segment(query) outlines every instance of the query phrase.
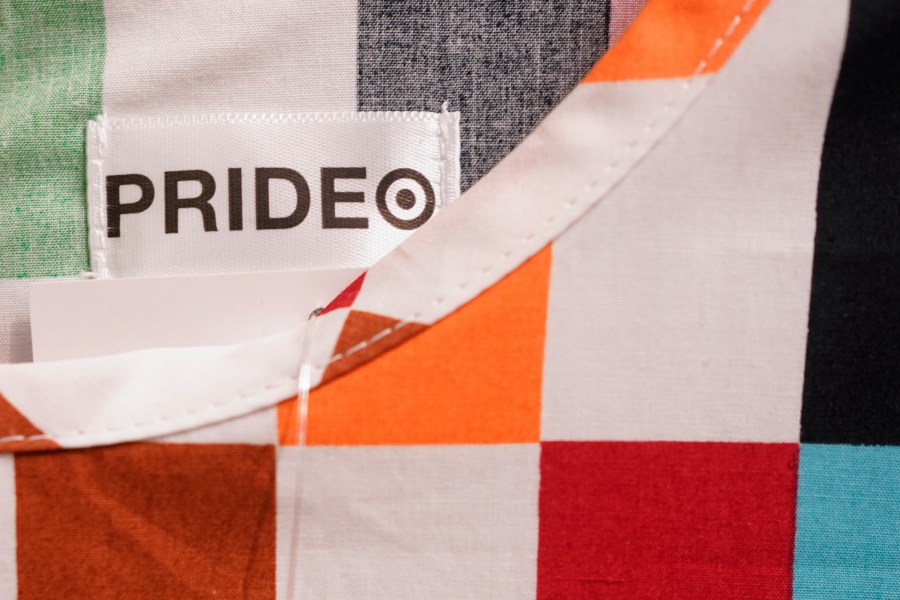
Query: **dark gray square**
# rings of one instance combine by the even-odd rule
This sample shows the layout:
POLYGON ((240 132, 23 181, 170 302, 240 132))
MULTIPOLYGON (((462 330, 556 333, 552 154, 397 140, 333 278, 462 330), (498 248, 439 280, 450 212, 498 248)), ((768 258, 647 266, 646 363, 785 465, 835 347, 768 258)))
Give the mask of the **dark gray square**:
POLYGON ((443 101, 449 101, 450 110, 461 110, 461 183, 464 191, 511 151, 583 76, 608 47, 609 0, 531 0, 512 2, 480 0, 359 0, 358 93, 360 110, 439 110, 443 101))

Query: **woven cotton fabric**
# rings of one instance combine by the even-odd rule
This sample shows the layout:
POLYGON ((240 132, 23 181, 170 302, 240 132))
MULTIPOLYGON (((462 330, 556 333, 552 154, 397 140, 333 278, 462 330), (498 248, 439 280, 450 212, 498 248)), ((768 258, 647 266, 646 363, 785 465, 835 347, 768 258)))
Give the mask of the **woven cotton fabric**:
MULTIPOLYGON (((445 100, 460 104, 466 192, 451 208, 362 275, 303 326, 284 334, 226 348, 161 349, 82 361, 0 367, 0 598, 505 599, 683 598, 850 599, 897 597, 900 584, 899 336, 900 264, 897 162, 900 158, 900 7, 890 0, 662 0, 520 5, 361 2, 357 4, 119 3, 78 18, 91 3, 6 6, 0 82, 13 82, 11 99, 0 96, 3 120, 39 101, 37 68, 60 69, 60 39, 82 40, 71 70, 56 73, 70 95, 27 113, 32 134, 51 111, 76 124, 90 72, 109 112, 163 114, 189 109, 425 109, 445 100), (106 54, 102 78, 85 58, 103 47, 106 54), (71 39, 61 23, 78 23, 71 39)), ((40 215, 27 185, 2 198, 3 265, 10 275, 73 275, 80 259, 64 245, 47 242, 44 260, 20 252, 40 215)), ((61 161, 75 125, 52 139, 26 133, 2 171, 73 186, 74 161, 63 176, 27 166, 30 151, 61 161)), ((4 334, 23 339, 25 301, 0 305, 4 334)), ((56 187, 53 211, 70 193, 56 187)), ((23 288, 3 283, 8 298, 23 288)))
POLYGON ((0 278, 15 278, 76 275, 88 266, 87 258, 84 133, 86 120, 100 112, 105 41, 102 1, 71 3, 11 2, 2 7, 3 42, 0 66, 0 226, 0 278))
POLYGON ((499 3, 487 1, 422 2, 416 1, 399 2, 367 0, 359 3, 358 62, 357 90, 360 110, 439 110, 445 101, 452 110, 459 110, 467 126, 463 132, 461 166, 463 191, 475 183, 525 137, 597 59, 597 50, 607 48, 610 23, 608 2, 580 1, 499 3))

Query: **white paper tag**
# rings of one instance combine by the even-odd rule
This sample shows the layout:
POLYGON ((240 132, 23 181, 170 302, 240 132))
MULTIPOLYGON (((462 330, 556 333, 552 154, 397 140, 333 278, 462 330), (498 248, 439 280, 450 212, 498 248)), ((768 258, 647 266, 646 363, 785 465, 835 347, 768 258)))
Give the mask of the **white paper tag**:
POLYGON ((51 280, 33 283, 30 287, 30 303, 34 361, 82 358, 156 347, 176 347, 229 344, 252 340, 295 327, 306 320, 314 309, 322 307, 363 272, 360 268, 321 271, 267 272, 161 278, 141 278, 98 280, 51 280))
POLYGON ((91 268, 98 277, 130 277, 305 269, 368 268, 436 215, 459 195, 459 113, 373 113, 293 114, 223 114, 176 117, 119 118, 99 117, 88 126, 88 186, 91 268))

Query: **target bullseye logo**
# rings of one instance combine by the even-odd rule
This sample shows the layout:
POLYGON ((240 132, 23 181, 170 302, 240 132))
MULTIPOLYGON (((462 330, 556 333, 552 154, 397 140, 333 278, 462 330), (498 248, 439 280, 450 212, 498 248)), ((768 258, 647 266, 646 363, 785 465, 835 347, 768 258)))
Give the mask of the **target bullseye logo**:
MULTIPOLYGON (((309 215, 313 199, 307 179, 299 172, 290 168, 259 167, 253 169, 255 220, 253 227, 257 230, 289 229, 302 225, 309 215), (273 202, 273 183, 280 189, 278 203, 273 202)), ((435 188, 426 176, 413 168, 398 168, 388 172, 379 179, 374 198, 379 215, 395 229, 412 230, 422 226, 433 216, 436 206, 435 188)), ((179 217, 186 212, 197 211, 201 217, 203 232, 217 232, 222 216, 216 213, 216 192, 221 187, 209 171, 197 169, 162 172, 165 234, 177 234, 180 228, 179 217)), ((367 181, 367 169, 363 167, 322 167, 319 171, 319 199, 322 229, 368 229, 369 216, 338 214, 339 205, 365 204, 368 200, 364 191, 338 191, 338 181, 345 188, 351 180, 367 181)), ((151 178, 143 173, 108 175, 105 180, 107 235, 111 238, 121 237, 123 217, 127 215, 140 215, 149 209, 156 199, 156 188, 151 178)), ((228 230, 244 231, 244 168, 228 168, 226 179, 227 211, 222 211, 222 202, 218 202, 220 212, 227 212, 228 230)))

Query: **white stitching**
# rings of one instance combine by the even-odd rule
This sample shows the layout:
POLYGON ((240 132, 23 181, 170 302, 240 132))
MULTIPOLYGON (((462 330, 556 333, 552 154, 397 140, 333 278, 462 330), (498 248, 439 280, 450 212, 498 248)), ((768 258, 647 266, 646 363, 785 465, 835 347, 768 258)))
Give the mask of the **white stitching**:
POLYGON ((105 179, 104 172, 107 149, 107 119, 102 115, 88 125, 88 169, 89 191, 88 203, 89 211, 89 235, 92 272, 98 277, 104 278, 109 276, 108 267, 108 247, 106 207, 106 191, 103 183, 105 179))
POLYGON ((356 352, 364 349, 373 343, 383 338, 405 326, 415 321, 422 314, 418 312, 413 314, 409 320, 405 321, 401 321, 392 326, 381 331, 365 341, 361 342, 342 353, 332 355, 327 365, 314 365, 314 368, 321 370, 356 352))
MULTIPOLYGON (((115 428, 106 427, 90 431, 77 431, 60 434, 43 434, 31 436, 14 435, 0 438, 0 443, 19 442, 52 439, 58 442, 62 440, 93 435, 97 433, 120 431, 125 429, 138 428, 156 421, 174 420, 192 412, 186 411, 181 413, 164 417, 157 417, 150 421, 138 422, 115 428)), ((722 46, 724 41, 733 33, 756 0, 748 0, 732 21, 725 33, 716 40, 707 56, 702 60, 687 82, 681 86, 682 93, 688 91, 705 68, 710 60, 722 46)), ((331 356, 328 365, 335 363, 394 333, 403 327, 415 321, 422 315, 417 311, 409 318, 379 332, 367 340, 359 343, 343 353, 338 353, 331 356)), ((191 409, 197 412, 218 410, 223 406, 245 401, 276 387, 287 381, 293 382, 293 378, 284 378, 274 383, 268 384, 261 389, 247 394, 240 394, 227 401, 206 404, 202 409, 191 409)), ((572 197, 563 204, 563 211, 544 220, 541 226, 547 226, 553 222, 566 210, 583 201, 599 184, 603 179, 598 178, 586 185, 581 195, 572 197)), ((318 113, 324 115, 340 116, 357 114, 392 115, 396 114, 407 115, 411 113, 318 113)), ((636 140, 657 126, 658 113, 649 124, 642 129, 636 140)), ((680 96, 675 95, 663 108, 660 114, 672 109, 680 96)), ((635 146, 628 146, 616 160, 615 164, 635 146)), ((490 265, 479 269, 482 274, 489 272, 495 265, 490 265)), ((519 239, 521 243, 527 239, 533 239, 536 232, 519 239)), ((469 283, 463 282, 457 286, 458 291, 464 289, 469 283)), ((513 250, 508 250, 502 254, 502 258, 508 258, 513 250)), ((314 365, 315 369, 323 370, 327 365, 314 365)), ((434 118, 434 113, 412 113, 417 114, 428 115, 434 118)), ((434 302, 443 302, 444 298, 440 296, 434 302)), ((281 115, 288 117, 305 115, 281 115)))
POLYGON ((454 141, 458 141, 458 113, 452 113, 448 111, 449 102, 445 101, 441 107, 439 122, 439 149, 440 157, 439 166, 440 172, 439 177, 440 181, 441 195, 438 207, 443 208, 449 205, 456 200, 459 194, 459 162, 458 151, 455 147, 454 141), (447 164, 452 160, 454 164, 447 164))
POLYGON ((24 442, 51 439, 56 442, 103 433, 112 433, 130 429, 140 428, 153 423, 171 421, 185 416, 220 410, 222 407, 246 401, 278 387, 286 383, 294 383, 294 377, 284 377, 252 391, 236 395, 225 401, 213 402, 178 413, 165 416, 156 416, 144 421, 138 421, 125 425, 113 427, 102 427, 90 430, 74 430, 61 433, 45 433, 29 436, 15 435, 0 437, 0 444, 5 443, 24 442))
POLYGON ((287 124, 358 122, 433 122, 440 123, 441 113, 421 111, 370 111, 368 112, 321 112, 299 113, 217 113, 132 117, 106 117, 106 127, 112 129, 163 128, 186 126, 225 124, 287 124))
POLYGON ((446 102, 442 105, 441 116, 438 125, 438 139, 439 159, 438 163, 439 171, 439 176, 440 196, 438 204, 438 208, 443 208, 449 204, 449 198, 447 192, 448 187, 446 169, 446 124, 445 113, 447 106, 446 102))
MULTIPOLYGON (((700 62, 687 81, 680 88, 680 93, 673 96, 653 118, 613 161, 606 165, 604 173, 609 173, 618 165, 622 158, 636 147, 639 139, 646 133, 651 132, 658 124, 660 115, 670 112, 679 98, 693 86, 697 78, 705 69, 713 57, 735 31, 756 0, 747 0, 739 12, 732 20, 724 33, 714 41, 712 48, 700 62)), ((420 314, 416 312, 413 316, 379 332, 369 339, 341 353, 333 355, 325 366, 316 364, 314 368, 321 370, 367 347, 376 341, 394 333, 402 327, 415 321, 420 314)), ((564 203, 562 211, 545 219, 541 226, 546 227, 553 223, 564 212, 585 199, 603 180, 599 178, 585 185, 580 196, 574 196, 564 203)), ((498 263, 508 258, 514 252, 510 249, 503 252, 500 258, 495 260, 494 264, 483 267, 478 271, 482 274, 486 274, 498 263)), ((536 231, 520 238, 520 242, 525 243, 534 238, 536 231)), ((446 298, 439 296, 430 303, 436 305, 443 303, 446 298)), ((468 281, 456 286, 458 291, 468 286, 468 281)))

